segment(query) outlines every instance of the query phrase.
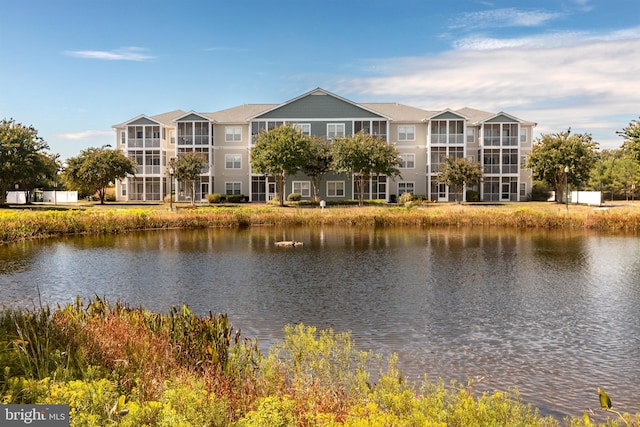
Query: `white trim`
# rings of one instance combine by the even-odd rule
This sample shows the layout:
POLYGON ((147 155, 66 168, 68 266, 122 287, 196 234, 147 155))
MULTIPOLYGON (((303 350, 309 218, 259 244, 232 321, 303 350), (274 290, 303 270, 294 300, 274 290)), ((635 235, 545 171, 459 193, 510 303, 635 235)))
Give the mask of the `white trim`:
POLYGON ((242 154, 234 153, 228 153, 230 154, 225 154, 225 169, 230 170, 235 170, 242 169, 242 154), (232 167, 228 167, 228 163, 232 163, 232 167), (236 163, 240 165, 236 168, 236 163))
POLYGON ((326 193, 327 197, 345 197, 346 195, 346 188, 345 181, 340 181, 335 180, 331 181, 327 181, 326 184, 326 193), (330 194, 329 189, 329 184, 336 184, 334 194, 330 194), (335 194, 336 192, 337 194, 338 187, 341 187, 342 193, 341 195, 335 194), (341 185, 336 185, 339 184, 341 185))
POLYGON ((292 181, 292 193, 296 193, 301 195, 301 197, 306 198, 310 198, 311 196, 311 181, 292 181), (300 186, 299 191, 295 190, 296 184, 300 186), (307 188, 302 188, 305 187, 307 188))
POLYGON ((241 194, 242 196, 242 182, 240 181, 225 181, 225 195, 241 194), (235 188, 236 184, 240 184, 239 185, 240 192, 238 193, 232 192, 234 193, 228 193, 227 186, 231 184, 233 186, 231 191, 235 191, 235 188))
POLYGON ((242 126, 225 126, 225 142, 238 142, 242 141, 242 126))
POLYGON ((398 125, 398 129, 397 140, 400 141, 415 141, 416 131, 416 126, 414 125, 410 125, 406 124, 408 125, 398 125), (413 136, 410 138, 408 138, 409 133, 407 129, 412 128, 411 135, 413 136), (405 137, 403 138, 401 137, 404 133, 405 137), (400 131, 404 128, 404 132, 400 131))

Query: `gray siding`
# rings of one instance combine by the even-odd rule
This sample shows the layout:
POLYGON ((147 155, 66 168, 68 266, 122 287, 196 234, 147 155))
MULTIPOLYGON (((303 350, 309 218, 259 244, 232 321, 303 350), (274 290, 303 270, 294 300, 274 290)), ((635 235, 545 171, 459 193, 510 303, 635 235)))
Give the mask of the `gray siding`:
POLYGON ((157 122, 152 120, 145 117, 144 117, 142 118, 141 118, 132 122, 128 123, 128 125, 160 125, 157 122))
POLYGON ((341 117, 350 118, 363 118, 384 119, 382 117, 359 107, 329 95, 309 95, 259 116, 254 119, 305 119, 303 118, 316 119, 341 117))
POLYGON ((493 123, 497 122, 506 123, 518 123, 518 121, 514 119, 504 115, 501 114, 491 119, 486 121, 486 123, 493 123))
POLYGON ((457 114, 450 112, 447 112, 440 114, 429 119, 432 120, 452 120, 450 119, 457 120, 464 120, 464 117, 461 116, 457 114))
POLYGON ((183 122, 181 121, 209 121, 205 118, 203 118, 203 117, 196 114, 190 114, 184 117, 177 121, 183 122))

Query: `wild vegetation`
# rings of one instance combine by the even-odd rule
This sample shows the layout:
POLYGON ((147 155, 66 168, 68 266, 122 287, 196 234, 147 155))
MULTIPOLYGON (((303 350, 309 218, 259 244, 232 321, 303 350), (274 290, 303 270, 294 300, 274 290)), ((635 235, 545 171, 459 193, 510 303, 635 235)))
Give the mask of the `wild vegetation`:
MULTIPOLYGON (((475 393, 473 383, 464 385, 425 380, 420 384, 406 382, 397 367, 395 355, 384 361, 381 356, 358 350, 348 334, 299 325, 286 327, 284 340, 262 354, 255 340, 243 338, 224 315, 210 313, 205 316, 197 316, 186 307, 175 308, 165 315, 96 298, 85 304, 81 301, 52 310, 47 307, 31 311, 8 309, 0 314, 0 365, 3 369, 0 387, 2 403, 69 403, 72 426, 191 426, 473 426, 504 425, 533 426, 591 426, 598 419, 604 422, 606 413, 597 410, 580 418, 560 420, 540 416, 535 409, 521 401, 517 391, 496 391, 492 393, 475 393)), ((638 423, 640 416, 622 415, 606 423, 611 426, 638 423)))
POLYGON ((557 228, 590 230, 608 232, 640 232, 640 208, 629 205, 606 209, 572 205, 568 211, 564 205, 549 203, 517 203, 498 206, 438 204, 416 200, 407 202, 404 206, 390 206, 379 204, 363 208, 333 206, 322 210, 314 206, 302 207, 295 202, 284 208, 266 205, 242 207, 238 205, 222 205, 206 206, 195 209, 182 207, 173 212, 152 208, 106 209, 95 208, 83 210, 0 210, 0 244, 25 239, 75 234, 101 234, 120 233, 135 230, 145 230, 177 228, 241 227, 274 225, 299 226, 341 225, 371 227, 390 226, 409 226, 426 227, 451 226, 532 228, 553 229, 557 228))

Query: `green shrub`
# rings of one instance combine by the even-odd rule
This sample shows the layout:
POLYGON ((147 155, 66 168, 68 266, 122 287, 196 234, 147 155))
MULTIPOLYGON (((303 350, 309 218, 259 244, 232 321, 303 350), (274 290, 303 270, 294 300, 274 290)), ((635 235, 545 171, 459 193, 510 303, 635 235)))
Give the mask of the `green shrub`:
POLYGON ((406 206, 411 204, 410 203, 414 200, 413 198, 413 194, 409 193, 404 193, 399 197, 398 202, 398 204, 406 206))
POLYGON ((214 194, 207 194, 206 197, 208 203, 220 203, 221 201, 221 194, 217 193, 212 193, 214 194))
POLYGON ((287 200, 292 202, 296 202, 300 201, 302 197, 301 194, 297 193, 292 193, 288 195, 287 200))
POLYGON ((227 202, 232 203, 240 203, 245 201, 245 196, 241 194, 227 194, 226 197, 227 202))

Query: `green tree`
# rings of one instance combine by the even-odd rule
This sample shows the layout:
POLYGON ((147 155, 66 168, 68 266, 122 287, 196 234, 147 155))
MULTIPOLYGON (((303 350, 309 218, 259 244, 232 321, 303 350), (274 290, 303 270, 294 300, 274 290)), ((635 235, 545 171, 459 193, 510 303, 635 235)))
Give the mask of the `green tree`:
POLYGON ((640 185, 640 164, 635 160, 629 157, 625 156, 616 161, 613 175, 615 186, 623 192, 626 200, 629 200, 629 196, 634 194, 636 186, 640 185))
POLYGON ((438 181, 449 186, 453 191, 455 195, 455 202, 459 201, 458 197, 462 192, 465 186, 472 186, 479 185, 483 176, 482 166, 477 162, 472 162, 465 158, 446 158, 444 166, 438 175, 438 181))
POLYGON ((554 134, 547 134, 543 135, 535 141, 526 166, 532 169, 534 178, 548 183, 554 189, 556 202, 560 202, 565 188, 565 180, 571 185, 578 188, 588 181, 593 166, 597 158, 596 150, 598 143, 593 141, 590 134, 572 134, 569 128, 567 131, 554 134))
POLYGON ((3 119, 0 123, 0 203, 4 203, 6 191, 12 188, 16 184, 25 191, 32 190, 34 185, 54 178, 58 167, 53 167, 58 156, 46 153, 49 148, 48 144, 38 135, 37 130, 32 126, 26 126, 11 119, 3 119))
POLYGON ((197 152, 180 153, 177 157, 170 162, 170 167, 173 167, 174 171, 174 177, 179 181, 183 183, 190 188, 191 200, 192 205, 195 206, 195 185, 200 176, 208 164, 207 159, 201 154, 197 152))
POLYGON ((121 151, 110 149, 105 146, 98 148, 93 147, 81 151, 80 155, 69 159, 63 173, 63 178, 67 184, 67 188, 77 188, 81 191, 91 194, 97 193, 101 204, 104 204, 106 192, 107 188, 112 185, 117 180, 125 178, 128 175, 135 175, 136 171, 136 164, 121 151))
POLYGON ((373 175, 385 175, 389 177, 399 176, 399 152, 394 146, 381 139, 361 131, 352 137, 336 138, 331 146, 334 168, 339 173, 348 173, 353 176, 358 194, 359 206, 363 206, 365 184, 373 175))
POLYGON ((614 192, 618 191, 617 184, 615 176, 616 172, 616 163, 623 157, 622 150, 607 150, 606 149, 600 152, 590 174, 589 185, 592 189, 599 191, 611 193, 611 199, 613 200, 614 196, 614 192))
POLYGON ((622 146, 622 150, 636 160, 640 162, 640 119, 638 120, 632 120, 627 127, 625 127, 622 131, 618 131, 617 134, 623 137, 624 141, 622 146))
POLYGON ((332 166, 332 158, 330 144, 324 139, 316 137, 311 137, 306 160, 302 166, 301 171, 311 178, 313 190, 313 198, 315 202, 319 201, 319 191, 323 176, 331 170, 332 166))
POLYGON ((263 174, 267 174, 275 177, 280 206, 284 206, 284 185, 288 176, 295 174, 303 168, 309 157, 310 138, 297 129, 290 125, 285 125, 260 133, 251 152, 251 164, 254 172, 263 174))

